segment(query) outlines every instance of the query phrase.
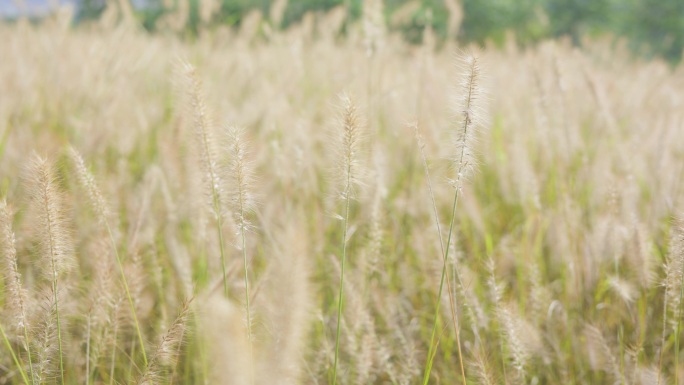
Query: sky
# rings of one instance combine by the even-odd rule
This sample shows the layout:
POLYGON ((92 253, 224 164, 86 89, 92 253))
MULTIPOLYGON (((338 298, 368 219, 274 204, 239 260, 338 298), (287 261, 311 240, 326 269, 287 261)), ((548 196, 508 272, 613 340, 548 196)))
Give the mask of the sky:
POLYGON ((50 10, 55 8, 57 4, 75 4, 77 0, 19 0, 21 1, 13 0, 0 0, 0 17, 16 17, 23 14, 34 16, 40 16, 50 12, 50 10), (19 5, 20 1, 24 3, 26 10, 23 10, 19 5))
MULTIPOLYGON (((0 0, 0 18, 13 18, 22 15, 26 15, 36 17, 46 15, 58 5, 74 5, 76 8, 82 0, 0 0), (18 5, 22 2, 25 6, 25 11, 18 5)), ((134 8, 141 9, 151 6, 155 2, 148 0, 129 0, 134 8)), ((105 0, 101 0, 101 4, 105 4, 105 0)))

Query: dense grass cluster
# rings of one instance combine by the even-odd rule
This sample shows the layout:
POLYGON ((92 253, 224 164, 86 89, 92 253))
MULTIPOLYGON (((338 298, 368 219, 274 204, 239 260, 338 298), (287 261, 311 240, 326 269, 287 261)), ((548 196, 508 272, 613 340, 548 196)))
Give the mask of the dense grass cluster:
POLYGON ((547 42, 532 50, 479 50, 448 43, 437 50, 428 29, 422 46, 408 46, 369 17, 341 39, 336 33, 344 17, 338 12, 305 20, 287 31, 270 30, 267 21, 244 22, 239 32, 221 29, 203 32, 191 42, 163 33, 151 35, 125 23, 111 25, 111 20, 74 29, 59 15, 37 26, 24 23, 0 26, 0 260, 2 269, 0 383, 24 384, 460 384, 684 384, 680 342, 684 292, 684 225, 678 220, 684 195, 683 72, 660 62, 634 63, 618 48, 595 43, 580 51, 562 42, 547 42))

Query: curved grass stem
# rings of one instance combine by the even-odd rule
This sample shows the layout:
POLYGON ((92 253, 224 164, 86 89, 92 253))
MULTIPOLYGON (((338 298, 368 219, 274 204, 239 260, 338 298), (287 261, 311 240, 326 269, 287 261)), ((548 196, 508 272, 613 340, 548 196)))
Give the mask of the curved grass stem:
POLYGON ((337 321, 335 351, 333 371, 333 385, 335 385, 337 380, 337 368, 339 353, 339 343, 341 328, 341 321, 343 301, 343 291, 346 251, 348 225, 350 202, 351 174, 349 169, 348 171, 347 186, 345 196, 346 203, 345 204, 344 229, 343 234, 343 249, 341 261, 340 284, 338 298, 337 321))
POLYGON ((10 342, 1 324, 0 327, 0 332, 2 335, 5 344, 11 355, 14 362, 18 369, 23 380, 25 384, 29 384, 28 378, 12 347, 10 342))
POLYGON ((251 314, 249 294, 248 266, 248 262, 246 250, 246 244, 244 228, 241 228, 241 234, 242 250, 244 266, 244 273, 245 295, 246 316, 247 322, 248 339, 250 352, 250 383, 254 384, 254 360, 252 336, 251 319, 251 314))
POLYGON ((148 366, 148 361, 139 322, 137 316, 135 306, 130 291, 122 263, 115 240, 114 239, 109 223, 105 220, 105 225, 114 251, 121 277, 121 278, 129 304, 133 318, 137 336, 141 349, 145 366, 148 366))
MULTIPOLYGON (((441 231, 441 227, 432 185, 430 178, 429 168, 418 129, 418 123, 416 123, 415 132, 417 138, 423 165, 426 176, 432 207, 442 255, 444 254, 442 276, 440 281, 439 298, 441 297, 443 283, 446 277, 452 320, 456 335, 460 366, 463 383, 467 383, 466 379, 461 347, 460 334, 460 325, 456 311, 456 306, 453 295, 454 292, 451 287, 450 280, 448 276, 447 263, 448 252, 450 245, 456 207, 458 199, 458 188, 454 200, 454 206, 452 209, 452 216, 450 224, 449 237, 447 247, 445 250, 441 231)), ((436 352, 436 346, 433 353, 432 341, 434 338, 437 323, 435 321, 431 338, 431 346, 430 351, 434 354, 429 354, 427 367, 431 369, 434 356, 436 352)), ((457 270, 455 270, 457 279, 460 285, 460 277, 457 270)), ((438 303, 435 318, 438 315, 440 302, 438 299, 438 303)), ((426 380, 424 377, 424 384, 426 380)))
MULTIPOLYGON (((475 83, 476 71, 474 63, 470 70, 469 78, 467 82, 467 92, 464 105, 465 116, 464 116, 461 140, 461 149, 457 164, 457 177, 455 183, 455 189, 448 235, 445 249, 443 250, 444 254, 441 278, 437 298, 437 303, 434 316, 434 321, 427 361, 423 380, 423 384, 427 385, 432 367, 434 358, 433 349, 436 349, 434 340, 438 321, 442 294, 445 278, 447 275, 447 264, 455 219, 457 206, 460 194, 461 183, 464 171, 467 164, 465 155, 470 126, 472 122, 472 118, 469 113, 475 90, 475 83)), ((460 341, 460 331, 458 325, 455 325, 455 331, 458 342, 458 349, 462 378, 465 384, 466 380, 460 341)), ((451 296, 451 289, 449 288, 451 304, 453 310, 453 302, 451 296)), ((457 319, 454 312, 452 316, 455 323, 457 319)), ((449 279, 446 284, 450 285, 449 279)))
MULTIPOLYGON (((436 353, 435 336, 436 334, 442 295, 445 279, 447 272, 446 265, 452 237, 455 216, 459 195, 459 191, 457 187, 452 208, 452 214, 449 231, 447 239, 446 247, 444 251, 444 262, 442 270, 437 298, 437 302, 434 317, 434 321, 430 340, 430 344, 423 381, 424 385, 428 384, 431 371, 433 364, 434 357, 436 353)), ((463 379, 465 384, 465 376, 462 359, 460 343, 458 345, 459 357, 461 364, 463 379)), ((456 327, 457 336, 459 336, 458 327, 456 327)))

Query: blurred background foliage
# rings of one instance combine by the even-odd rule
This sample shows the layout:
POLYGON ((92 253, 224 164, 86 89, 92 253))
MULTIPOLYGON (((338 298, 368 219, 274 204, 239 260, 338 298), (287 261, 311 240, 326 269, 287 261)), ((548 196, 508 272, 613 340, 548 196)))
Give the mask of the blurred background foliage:
MULTIPOLYGON (((680 0, 384 0, 385 21, 391 29, 400 31, 406 39, 412 42, 419 42, 426 25, 431 25, 440 39, 455 38, 464 43, 491 43, 502 46, 511 33, 519 45, 524 46, 548 38, 568 36, 575 44, 580 44, 583 37, 611 36, 617 38, 625 38, 633 52, 649 57, 661 56, 673 63, 681 61, 684 44, 684 1, 680 0)), ((259 10, 267 18, 275 0, 131 0, 136 10, 136 15, 147 29, 155 30, 158 19, 166 13, 174 12, 181 8, 189 10, 185 30, 196 33, 202 21, 201 8, 211 1, 213 9, 210 25, 227 24, 233 26, 239 26, 244 17, 254 10, 259 10)), ((348 17, 353 20, 361 17, 364 0, 291 0, 285 3, 280 27, 285 28, 300 21, 309 12, 324 12, 338 6, 345 6, 349 10, 348 17)), ((79 11, 79 21, 97 17, 107 5, 105 0, 81 0, 79 11)), ((112 0, 117 4, 128 0, 112 0)))

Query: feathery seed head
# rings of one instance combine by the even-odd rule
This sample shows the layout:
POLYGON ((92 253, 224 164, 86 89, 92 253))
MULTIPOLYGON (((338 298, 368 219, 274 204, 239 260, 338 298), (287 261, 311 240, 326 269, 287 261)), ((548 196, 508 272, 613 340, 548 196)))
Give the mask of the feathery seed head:
POLYGON ((419 126, 417 121, 413 121, 409 123, 409 127, 413 130, 419 149, 424 149, 426 145, 423 136, 420 131, 419 126))
POLYGON ((187 95, 190 102, 191 112, 193 119, 193 130, 199 154, 204 183, 205 183, 210 205, 215 217, 223 216, 221 203, 222 197, 222 185, 220 175, 220 170, 214 148, 215 144, 212 130, 213 125, 209 116, 202 91, 202 84, 193 66, 186 62, 181 63, 183 73, 187 82, 187 95))
POLYGON ((608 278, 608 285, 618 297, 622 299, 625 303, 629 304, 635 300, 638 294, 636 288, 628 281, 617 276, 612 276, 608 278))
POLYGON ((198 330, 206 344, 208 350, 207 361, 209 363, 207 377, 211 384, 228 384, 245 385, 250 383, 250 375, 249 368, 252 364, 249 354, 245 354, 249 348, 249 344, 246 333, 244 333, 244 324, 241 318, 241 312, 223 295, 210 294, 199 304, 198 317, 200 323, 198 330), (231 343, 213 343, 226 338, 231 343))
POLYGON ((460 182, 468 171, 473 169, 477 163, 474 152, 477 130, 486 124, 486 115, 484 112, 483 103, 485 98, 484 91, 481 85, 481 73, 478 58, 472 55, 469 55, 462 59, 461 65, 462 77, 460 84, 460 93, 457 105, 457 112, 461 119, 460 126, 456 134, 455 140, 456 148, 454 161, 457 173, 455 184, 457 188, 460 187, 460 182))
POLYGON ((39 383, 48 383, 57 378, 57 367, 59 362, 58 351, 56 312, 57 304, 55 300, 55 296, 50 293, 44 292, 41 296, 40 322, 33 334, 32 339, 37 346, 37 361, 34 366, 35 374, 39 383))
POLYGON ((478 381, 482 385, 493 385, 497 383, 491 369, 491 366, 488 359, 482 351, 478 351, 475 355, 471 363, 472 368, 476 372, 478 381))
POLYGON ((496 277, 494 260, 490 258, 487 264, 490 275, 488 283, 495 307, 495 312, 502 335, 505 339, 510 351, 510 355, 514 366, 520 378, 524 379, 526 372, 526 367, 529 356, 529 352, 527 347, 523 341, 521 334, 521 320, 515 317, 511 307, 503 303, 503 288, 497 281, 496 277))
POLYGON ((501 285, 497 282, 496 275, 496 265, 493 259, 491 257, 487 262, 487 268, 489 275, 487 283, 489 287, 492 300, 497 307, 501 306, 503 298, 503 289, 501 285))
POLYGON ((17 329, 24 328, 26 321, 26 293, 22 286, 19 272, 17 266, 17 258, 15 242, 15 236, 12 227, 12 211, 3 199, 0 203, 0 249, 2 253, 2 257, 0 260, 2 272, 5 280, 6 300, 7 308, 10 313, 12 318, 17 329))
POLYGON ((342 179, 340 184, 342 188, 341 195, 343 199, 354 196, 354 187, 360 184, 361 180, 360 151, 361 151, 362 129, 356 106, 351 98, 346 95, 342 95, 341 98, 343 104, 342 123, 342 129, 340 132, 338 141, 339 163, 338 178, 342 179))
POLYGON ((193 300, 192 299, 184 302, 178 315, 163 337, 158 347, 155 358, 161 363, 172 366, 177 358, 178 351, 178 347, 183 341, 184 337, 187 332, 186 326, 188 317, 190 312, 190 304, 193 300))
POLYGON ((520 320, 516 317, 514 315, 511 309, 508 305, 503 305, 498 307, 496 310, 497 317, 504 336, 506 339, 513 365, 521 379, 524 379, 526 375, 526 368, 529 357, 529 353, 528 348, 525 344, 521 331, 520 320))
POLYGON ((612 375, 617 382, 622 378, 622 371, 618 359, 614 354, 613 351, 606 340, 603 333, 598 327, 590 325, 585 326, 585 332, 589 357, 592 367, 596 369, 601 369, 612 375))
POLYGON ((253 210, 255 204, 253 195, 251 191, 253 179, 253 174, 250 162, 247 158, 247 144, 244 138, 243 130, 235 126, 230 126, 227 131, 229 143, 230 160, 229 165, 229 174, 232 179, 230 195, 230 203, 232 212, 239 230, 243 232, 249 230, 251 225, 247 217, 249 213, 253 210))
POLYGON ((55 176, 54 165, 45 158, 35 155, 31 162, 32 183, 30 189, 33 204, 38 213, 37 226, 39 230, 40 242, 44 261, 43 268, 46 278, 52 281, 57 276, 68 271, 75 265, 75 261, 70 233, 68 229, 63 206, 63 198, 55 176))
POLYGON ((380 267, 380 262, 382 251, 382 246, 384 233, 383 226, 383 214, 381 210, 382 198, 379 185, 376 191, 371 210, 371 218, 368 244, 366 252, 367 254, 365 258, 368 265, 368 271, 363 272, 370 275, 379 271, 380 267))
POLYGON ((270 320, 270 332, 274 337, 266 353, 267 362, 264 366, 270 368, 268 378, 282 384, 293 385, 300 382, 305 364, 304 358, 307 347, 306 338, 311 329, 312 303, 309 260, 311 239, 303 226, 305 222, 299 213, 293 212, 287 216, 287 224, 277 230, 272 253, 273 257, 268 274, 264 279, 264 288, 256 299, 258 309, 263 307, 264 319, 270 320))
POLYGON ((184 301, 180 312, 176 319, 163 336, 145 372, 138 382, 139 385, 150 385, 158 383, 162 380, 165 373, 165 367, 169 367, 174 366, 178 356, 179 348, 187 336, 187 322, 190 312, 190 305, 193 299, 184 301))
POLYGON ((107 225, 110 216, 110 212, 105 200, 98 186, 92 173, 88 170, 82 157, 78 151, 74 147, 70 146, 68 152, 76 170, 77 176, 81 184, 86 190, 88 194, 89 202, 97 214, 97 218, 101 225, 107 225))
POLYGON ((670 243, 670 251, 666 262, 665 271, 666 275, 664 284, 665 288, 666 301, 668 316, 672 327, 675 329, 679 321, 682 303, 681 292, 684 275, 684 221, 678 219, 675 223, 670 243))

